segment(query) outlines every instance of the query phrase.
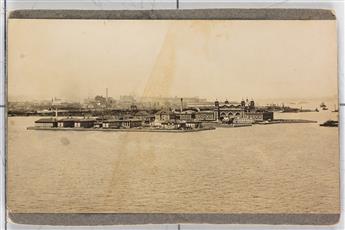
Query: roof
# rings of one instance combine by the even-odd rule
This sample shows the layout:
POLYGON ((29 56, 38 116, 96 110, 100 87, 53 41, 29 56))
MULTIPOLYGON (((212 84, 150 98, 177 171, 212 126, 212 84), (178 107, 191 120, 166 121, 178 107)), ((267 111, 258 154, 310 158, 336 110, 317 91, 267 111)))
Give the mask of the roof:
POLYGON ((169 110, 161 110, 156 113, 154 114, 160 114, 158 115, 164 114, 168 114, 166 115, 171 114, 173 114, 173 112, 169 110))
POLYGON ((42 118, 40 119, 35 121, 35 123, 50 123, 57 122, 57 119, 53 118, 42 118))
POLYGON ((142 122, 142 120, 138 119, 128 119, 122 120, 116 119, 112 119, 110 120, 106 120, 102 122, 124 122, 137 121, 140 122, 138 121, 142 122))
POLYGON ((179 111, 174 112, 177 114, 184 115, 190 114, 188 115, 193 114, 197 112, 193 110, 185 110, 183 111, 182 112, 182 113, 179 111))
POLYGON ((81 119, 75 118, 63 118, 57 121, 59 122, 72 121, 78 121, 81 119))
POLYGON ((223 104, 225 105, 221 105, 218 107, 223 108, 241 108, 241 105, 239 104, 223 104))
POLYGON ((77 121, 79 122, 94 122, 97 120, 93 118, 84 118, 86 119, 81 119, 77 121))
POLYGON ((150 114, 146 111, 137 111, 139 112, 135 113, 135 116, 146 116, 150 114))
POLYGON ((208 110, 203 110, 196 113, 197 114, 201 114, 208 113, 213 114, 214 113, 213 109, 212 111, 208 110))

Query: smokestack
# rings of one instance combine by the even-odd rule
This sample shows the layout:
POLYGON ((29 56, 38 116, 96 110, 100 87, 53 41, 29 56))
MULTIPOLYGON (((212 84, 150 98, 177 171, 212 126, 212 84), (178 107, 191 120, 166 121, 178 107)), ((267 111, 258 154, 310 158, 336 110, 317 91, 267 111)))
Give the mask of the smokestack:
POLYGON ((105 104, 107 110, 108 106, 108 88, 106 88, 106 106, 105 104))
POLYGON ((180 112, 182 113, 183 111, 183 98, 181 98, 180 112))

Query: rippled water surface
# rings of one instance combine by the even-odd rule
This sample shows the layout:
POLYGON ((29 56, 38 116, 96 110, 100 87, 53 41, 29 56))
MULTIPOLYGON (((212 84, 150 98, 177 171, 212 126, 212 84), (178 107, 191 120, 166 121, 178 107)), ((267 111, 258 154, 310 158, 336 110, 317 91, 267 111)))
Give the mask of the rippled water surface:
MULTIPOLYGON (((215 130, 192 133, 150 133, 51 131, 34 131, 26 130, 26 126, 31 126, 36 117, 9 117, 8 125, 8 206, 14 212, 121 212, 125 213, 140 212, 182 212, 263 213, 289 212, 300 213, 337 213, 339 208, 339 165, 338 129, 321 127, 317 124, 284 124, 235 128, 219 128, 215 130)), ((275 117, 303 118, 324 121, 330 118, 336 118, 337 113, 325 112, 316 113, 278 114, 275 117)))

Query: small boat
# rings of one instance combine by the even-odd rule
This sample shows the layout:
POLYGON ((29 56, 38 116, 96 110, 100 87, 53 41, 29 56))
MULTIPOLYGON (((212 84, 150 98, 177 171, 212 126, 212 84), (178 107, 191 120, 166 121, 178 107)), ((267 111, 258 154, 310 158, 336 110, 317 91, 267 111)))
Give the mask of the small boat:
POLYGON ((339 111, 334 104, 334 110, 331 111, 334 112, 338 112, 339 111))
POLYGON ((320 126, 327 127, 338 127, 338 121, 333 120, 329 120, 321 124, 320 125, 320 126))
POLYGON ((320 108, 327 108, 327 107, 323 101, 320 105, 320 108))

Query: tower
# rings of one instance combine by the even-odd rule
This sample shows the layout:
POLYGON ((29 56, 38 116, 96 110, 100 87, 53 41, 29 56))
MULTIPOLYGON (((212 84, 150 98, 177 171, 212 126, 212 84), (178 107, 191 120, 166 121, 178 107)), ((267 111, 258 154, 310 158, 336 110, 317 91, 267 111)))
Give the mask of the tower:
POLYGON ((216 116, 215 116, 217 119, 218 121, 220 118, 220 114, 219 101, 217 100, 216 99, 215 104, 216 116))
POLYGON ((243 98, 241 101, 241 107, 245 107, 245 103, 246 104, 243 98))
POLYGON ((108 88, 106 88, 106 94, 105 105, 105 109, 108 109, 108 88))
POLYGON ((250 101, 250 109, 255 109, 255 103, 253 99, 250 101))

